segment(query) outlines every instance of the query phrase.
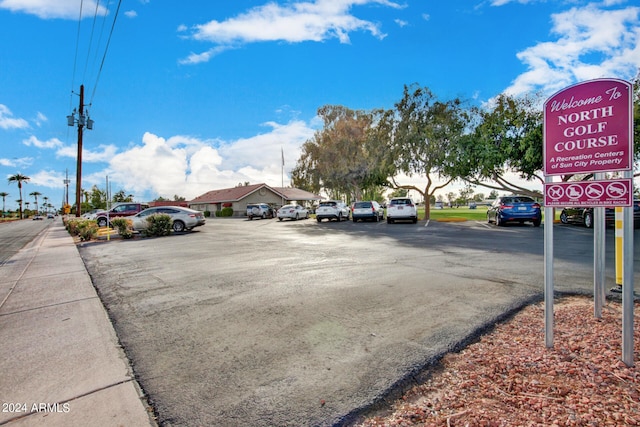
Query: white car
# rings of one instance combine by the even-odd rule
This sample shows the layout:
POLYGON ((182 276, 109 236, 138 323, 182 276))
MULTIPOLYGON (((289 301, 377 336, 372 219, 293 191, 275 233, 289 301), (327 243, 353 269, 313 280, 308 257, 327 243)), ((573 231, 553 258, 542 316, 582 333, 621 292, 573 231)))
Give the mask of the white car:
POLYGON ((411 198, 406 197, 392 198, 387 206, 387 223, 392 223, 398 220, 409 220, 416 224, 417 220, 417 209, 416 205, 411 198))
POLYGON ((299 205, 295 205, 291 204, 292 205, 285 205, 280 208, 277 212, 277 216, 279 221, 281 221, 286 218, 293 219, 291 220, 307 219, 309 218, 309 214, 308 210, 303 207, 299 205))
POLYGON ((350 213, 350 209, 345 203, 341 201, 332 200, 330 201, 324 201, 320 202, 318 207, 316 210, 316 216, 317 222, 321 222, 323 218, 324 219, 340 221, 345 220, 349 220, 350 213))
POLYGON ((172 220, 172 229, 176 232, 181 232, 187 230, 191 230, 195 227, 205 225, 205 218, 202 212, 183 207, 175 206, 162 206, 160 207, 152 207, 144 210, 135 215, 128 218, 132 221, 132 226, 134 230, 141 231, 147 228, 148 224, 147 218, 155 214, 166 214, 170 216, 172 220))

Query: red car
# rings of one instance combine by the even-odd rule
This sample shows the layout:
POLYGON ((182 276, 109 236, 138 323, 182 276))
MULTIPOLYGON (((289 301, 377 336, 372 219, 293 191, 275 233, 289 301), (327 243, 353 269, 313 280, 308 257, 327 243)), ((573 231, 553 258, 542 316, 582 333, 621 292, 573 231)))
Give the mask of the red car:
POLYGON ((120 217, 127 217, 135 215, 145 209, 149 208, 148 204, 128 202, 124 202, 118 204, 112 208, 108 211, 102 211, 97 214, 95 219, 99 227, 105 227, 109 224, 113 218, 120 217))

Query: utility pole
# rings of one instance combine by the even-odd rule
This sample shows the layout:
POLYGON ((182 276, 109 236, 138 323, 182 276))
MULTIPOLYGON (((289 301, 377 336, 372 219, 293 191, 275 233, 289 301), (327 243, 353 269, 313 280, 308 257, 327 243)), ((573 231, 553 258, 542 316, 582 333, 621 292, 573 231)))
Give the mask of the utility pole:
POLYGON ((80 89, 79 114, 77 144, 77 160, 76 183, 76 218, 81 216, 81 188, 82 174, 81 176, 82 168, 82 152, 83 138, 84 116, 83 112, 84 104, 84 85, 80 85, 80 89))
POLYGON ((84 105, 84 85, 80 85, 80 97, 79 106, 77 112, 77 120, 76 117, 76 110, 74 109, 73 113, 67 117, 68 125, 71 126, 78 125, 78 135, 77 139, 78 143, 76 179, 76 217, 80 217, 81 215, 82 187, 81 189, 82 181, 82 160, 83 138, 83 129, 86 125, 87 129, 93 129, 93 120, 89 119, 88 112, 85 116, 84 105))

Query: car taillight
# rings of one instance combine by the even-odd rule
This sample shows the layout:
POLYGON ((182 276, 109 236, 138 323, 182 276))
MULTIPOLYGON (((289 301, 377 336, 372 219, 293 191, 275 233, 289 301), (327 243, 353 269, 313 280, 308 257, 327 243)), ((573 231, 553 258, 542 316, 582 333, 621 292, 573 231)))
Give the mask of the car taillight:
POLYGON ((536 209, 540 209, 541 207, 541 205, 537 203, 534 203, 532 206, 532 208, 536 209))
POLYGON ((189 214, 189 217, 194 218, 196 218, 196 215, 194 214, 189 214))
POLYGON ((502 204, 501 207, 501 208, 506 209, 512 209, 513 207, 513 205, 502 204))

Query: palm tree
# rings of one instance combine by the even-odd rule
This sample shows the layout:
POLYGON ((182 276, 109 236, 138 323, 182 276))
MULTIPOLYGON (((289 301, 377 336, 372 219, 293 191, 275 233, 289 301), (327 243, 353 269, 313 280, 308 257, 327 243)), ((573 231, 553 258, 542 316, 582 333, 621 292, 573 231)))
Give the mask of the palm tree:
POLYGON ((18 173, 16 174, 8 177, 8 183, 17 182, 19 190, 20 195, 19 204, 19 215, 20 219, 23 219, 22 202, 22 188, 23 182, 27 182, 31 179, 28 176, 18 173))
POLYGON ((26 205, 25 212, 28 219, 29 216, 29 207, 30 203, 29 201, 25 201, 24 204, 26 205))
POLYGON ((2 197, 3 206, 2 211, 2 216, 4 219, 6 209, 5 208, 5 199, 8 195, 9 197, 9 193, 5 192, 0 192, 0 197, 2 197))
POLYGON ((43 195, 39 192, 35 191, 33 193, 32 191, 29 195, 34 197, 35 199, 35 206, 36 214, 38 214, 40 213, 38 209, 38 196, 43 195))
POLYGON ((50 199, 46 196, 43 197, 45 204, 44 202, 44 206, 47 210, 47 214, 48 212, 48 199, 50 199))

